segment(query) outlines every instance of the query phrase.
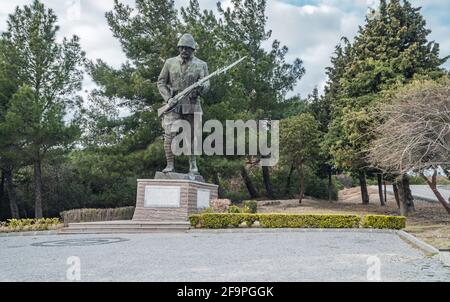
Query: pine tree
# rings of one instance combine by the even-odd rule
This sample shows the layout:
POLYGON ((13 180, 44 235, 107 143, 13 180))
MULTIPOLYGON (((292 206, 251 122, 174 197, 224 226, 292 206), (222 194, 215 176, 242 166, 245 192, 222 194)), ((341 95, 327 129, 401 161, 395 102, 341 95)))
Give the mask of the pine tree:
POLYGON ((12 66, 10 79, 18 89, 11 98, 9 106, 4 119, 4 129, 8 129, 15 140, 11 145, 22 146, 16 150, 28 164, 33 164, 34 168, 35 196, 35 218, 43 217, 43 200, 41 167, 43 162, 51 152, 68 146, 78 137, 78 115, 76 109, 81 105, 81 99, 75 95, 81 86, 83 72, 84 54, 81 50, 78 37, 74 36, 69 40, 64 38, 61 44, 56 42, 56 34, 59 28, 56 24, 57 18, 52 9, 47 9, 40 1, 36 0, 29 6, 17 7, 14 13, 10 15, 7 24, 7 30, 1 35, 4 42, 5 60, 6 66, 12 66), (73 122, 69 125, 64 120, 68 109, 73 109, 74 115, 73 122))
MULTIPOLYGON (((337 55, 330 72, 341 70, 336 59, 340 57, 346 59, 345 68, 336 78, 331 72, 326 97, 333 97, 333 120, 328 135, 329 149, 338 167, 345 168, 359 175, 363 187, 368 164, 365 151, 373 138, 369 130, 380 122, 374 111, 374 107, 382 98, 380 93, 396 86, 410 82, 416 77, 428 77, 435 78, 444 74, 444 70, 440 67, 448 58, 439 59, 439 44, 428 41, 427 36, 431 33, 426 27, 426 23, 420 12, 420 8, 415 8, 407 1, 392 0, 388 2, 381 0, 378 9, 371 12, 366 18, 365 25, 360 27, 354 42, 347 47, 345 56, 339 55, 343 51, 338 49, 337 55)), ((367 190, 363 190, 363 202, 368 203, 367 190)))
MULTIPOLYGON (((0 165, 2 176, 2 189, 5 189, 8 196, 9 208, 12 218, 19 218, 19 210, 17 202, 16 194, 13 182, 15 171, 20 167, 20 161, 14 149, 14 142, 16 141, 14 133, 8 132, 6 128, 5 121, 6 114, 10 105, 11 99, 17 89, 17 84, 14 80, 14 66, 8 64, 8 59, 3 38, 0 38, 0 131, 1 135, 0 146, 0 165)), ((3 191, 2 192, 2 199, 4 198, 3 191)))

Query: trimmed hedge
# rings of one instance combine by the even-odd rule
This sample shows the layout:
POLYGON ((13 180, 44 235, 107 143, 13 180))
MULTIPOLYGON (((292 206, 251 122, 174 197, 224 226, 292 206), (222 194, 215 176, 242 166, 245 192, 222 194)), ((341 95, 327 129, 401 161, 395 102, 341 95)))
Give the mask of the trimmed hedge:
POLYGON ((190 216, 190 222, 193 227, 217 229, 232 227, 238 227, 243 223, 250 227, 257 221, 259 222, 261 227, 268 228, 353 228, 359 226, 361 219, 358 215, 339 215, 299 214, 234 214, 212 213, 208 213, 204 214, 199 214, 190 216))
POLYGON ((209 213, 199 214, 190 216, 190 222, 193 227, 199 228, 214 229, 237 228, 244 223, 250 228, 255 222, 259 222, 260 227, 267 228, 360 228, 358 227, 381 229, 401 229, 405 227, 406 221, 406 217, 368 215, 362 220, 360 216, 356 215, 322 214, 243 214, 209 213))
POLYGON ((189 217, 191 225, 195 227, 211 229, 221 229, 231 227, 237 228, 241 224, 245 222, 248 226, 252 226, 254 222, 258 220, 257 215, 253 214, 245 214, 223 213, 208 213, 202 214, 193 215, 189 217))
POLYGON ((400 216, 394 216, 372 215, 368 215, 363 218, 362 222, 362 226, 363 228, 386 229, 393 229, 400 230, 405 228, 406 226, 406 217, 400 216))
POLYGON ((356 228, 359 226, 361 219, 358 215, 336 215, 314 214, 264 214, 259 216, 260 225, 265 228, 356 228))

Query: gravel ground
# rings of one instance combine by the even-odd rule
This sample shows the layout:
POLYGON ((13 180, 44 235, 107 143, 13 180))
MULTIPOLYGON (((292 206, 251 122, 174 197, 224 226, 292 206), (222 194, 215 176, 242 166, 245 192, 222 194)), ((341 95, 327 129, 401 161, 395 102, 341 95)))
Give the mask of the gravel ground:
POLYGON ((72 256, 79 257, 81 281, 171 281, 175 282, 218 281, 246 281, 251 282, 288 281, 367 281, 368 271, 377 279, 377 264, 379 258, 381 281, 450 281, 450 268, 445 268, 437 258, 428 258, 420 251, 410 246, 393 233, 365 233, 348 231, 340 232, 279 232, 271 233, 222 233, 212 232, 173 234, 105 235, 40 236, 32 237, 0 237, 0 281, 69 281, 77 277, 72 256))

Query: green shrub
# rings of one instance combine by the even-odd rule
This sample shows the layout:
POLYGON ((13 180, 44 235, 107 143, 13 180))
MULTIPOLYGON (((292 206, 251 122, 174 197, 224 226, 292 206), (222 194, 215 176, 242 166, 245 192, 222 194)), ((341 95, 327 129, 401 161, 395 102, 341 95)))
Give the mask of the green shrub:
POLYGON ((241 215, 237 214, 231 214, 228 219, 228 226, 230 226, 234 228, 238 228, 242 222, 243 223, 245 221, 245 217, 241 215))
POLYGON ((244 222, 249 226, 253 225, 254 222, 257 221, 257 216, 252 214, 237 214, 217 213, 209 214, 201 214, 191 215, 189 218, 191 226, 200 228, 215 229, 224 229, 230 227, 238 228, 244 222))
MULTIPOLYGON (((313 174, 312 174, 306 179, 305 177, 305 195, 321 199, 328 200, 328 179, 322 179, 313 174)), ((338 200, 339 184, 333 181, 331 191, 331 200, 338 200)))
POLYGON ((368 215, 363 218, 362 223, 362 227, 364 228, 383 229, 393 229, 400 230, 405 228, 406 226, 406 217, 400 216, 394 216, 372 215, 368 215))
POLYGON ((257 213, 257 208, 258 206, 256 201, 252 200, 246 200, 248 201, 244 201, 243 204, 244 209, 246 209, 245 211, 246 213, 250 213, 254 214, 257 213))
MULTIPOLYGON (((271 181, 274 188, 278 188, 275 192, 275 198, 280 200, 287 199, 296 199, 299 193, 299 182, 300 184, 298 169, 295 169, 292 173, 288 188, 285 187, 288 185, 288 178, 290 171, 290 164, 281 166, 281 169, 277 169, 271 172, 271 181)), ((316 174, 317 170, 305 165, 304 168, 304 176, 305 194, 306 196, 324 199, 328 199, 328 182, 326 178, 322 178, 316 174)), ((261 173, 259 173, 257 182, 259 185, 258 191, 262 193, 265 192, 264 181, 261 173)), ((332 194, 337 196, 337 189, 336 194, 332 194)))
POLYGON ((201 219, 202 215, 203 214, 194 214, 196 215, 191 215, 189 218, 190 223, 192 227, 201 227, 200 224, 201 219))
POLYGON ((345 189, 345 186, 337 176, 333 175, 332 177, 332 181, 337 192, 339 192, 341 190, 345 189))
POLYGON ((214 213, 214 209, 210 207, 208 208, 206 208, 201 211, 202 214, 210 213, 214 213))
POLYGON ((58 218, 42 218, 40 219, 9 219, 6 223, 2 223, 2 229, 7 232, 28 231, 39 231, 48 230, 52 228, 56 228, 61 222, 58 218))
POLYGON ((367 177, 366 182, 368 186, 377 186, 378 184, 378 180, 376 179, 367 177))
POLYGON ((233 205, 228 208, 228 213, 234 214, 238 214, 241 213, 241 209, 237 206, 233 205))
POLYGON ((238 227, 243 221, 243 215, 241 214, 225 214, 220 213, 216 214, 206 214, 202 215, 200 223, 202 227, 206 228, 215 229, 222 229, 227 228, 230 226, 234 227, 238 227))
POLYGON ((191 225, 194 227, 217 229, 221 229, 230 227, 239 227, 240 224, 245 223, 249 228, 258 220, 261 226, 261 227, 270 228, 355 228, 359 226, 360 221, 360 217, 356 215, 337 215, 289 214, 228 214, 217 213, 213 214, 204 214, 192 215, 190 218, 191 225))
POLYGON ((335 215, 313 214, 263 214, 259 216, 259 221, 261 226, 267 228, 357 228, 360 223, 360 217, 356 215, 335 215))
POLYGON ((248 193, 244 188, 243 191, 237 191, 229 190, 225 191, 224 196, 224 198, 226 198, 233 202, 239 202, 241 201, 249 198, 249 194, 248 193))

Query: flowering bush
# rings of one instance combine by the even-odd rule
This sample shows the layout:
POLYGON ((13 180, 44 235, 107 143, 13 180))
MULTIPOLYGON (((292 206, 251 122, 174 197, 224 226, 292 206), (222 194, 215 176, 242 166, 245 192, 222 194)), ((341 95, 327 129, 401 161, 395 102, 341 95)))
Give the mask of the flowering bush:
POLYGON ((231 204, 231 201, 227 199, 215 199, 210 202, 210 205, 214 212, 221 213, 226 213, 231 204))
POLYGON ((43 218, 41 219, 10 219, 6 222, 0 223, 0 231, 5 232, 28 231, 41 231, 45 230, 54 229, 58 227, 61 223, 58 218, 43 218))

